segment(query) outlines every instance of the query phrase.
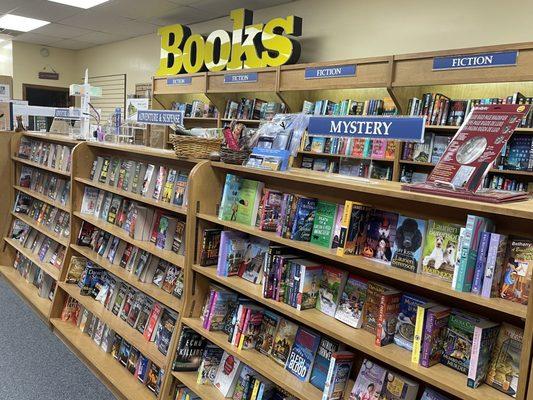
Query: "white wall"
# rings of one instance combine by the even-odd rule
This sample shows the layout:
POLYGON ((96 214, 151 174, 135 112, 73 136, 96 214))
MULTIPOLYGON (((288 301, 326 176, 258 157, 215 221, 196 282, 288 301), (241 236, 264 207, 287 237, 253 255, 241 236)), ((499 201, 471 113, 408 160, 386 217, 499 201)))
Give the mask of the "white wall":
MULTIPOLYGON (((287 4, 256 11, 253 18, 257 22, 266 22, 269 18, 294 14, 303 18, 302 55, 300 62, 322 61, 406 53, 529 41, 533 41, 533 26, 530 19, 533 14, 533 1, 502 0, 449 0, 445 1, 409 0, 299 0, 287 4)), ((76 53, 78 77, 87 66, 91 75, 127 73, 128 93, 132 93, 135 83, 149 82, 157 67, 159 59, 159 38, 153 34, 84 50, 76 53)), ((216 29, 232 30, 229 17, 189 26, 193 32, 208 33, 216 29)), ((15 77, 21 62, 20 56, 14 49, 15 77)), ((25 79, 16 78, 15 86, 25 79)), ((22 77, 33 78, 33 70, 31 76, 22 73, 22 77)), ((70 69, 69 65, 61 67, 58 61, 58 68, 70 69)))

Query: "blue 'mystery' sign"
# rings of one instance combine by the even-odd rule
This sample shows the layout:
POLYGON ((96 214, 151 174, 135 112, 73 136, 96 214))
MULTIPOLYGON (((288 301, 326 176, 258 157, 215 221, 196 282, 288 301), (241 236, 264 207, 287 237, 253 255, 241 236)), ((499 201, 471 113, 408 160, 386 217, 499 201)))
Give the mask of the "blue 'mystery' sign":
POLYGON ((424 136, 425 122, 425 117, 380 116, 343 116, 339 117, 321 116, 311 116, 309 120, 308 131, 309 135, 320 135, 340 137, 366 138, 400 140, 409 141, 422 141, 424 136))
POLYGON ((171 125, 175 124, 179 125, 183 125, 184 111, 154 110, 138 110, 137 115, 137 122, 141 123, 157 125, 171 125))
POLYGON ((167 78, 167 85, 191 85, 192 81, 192 77, 174 77, 170 78, 167 78))
POLYGON ((250 72, 248 73, 228 74, 224 75, 224 83, 242 83, 257 82, 258 80, 258 73, 256 72, 250 72))
POLYGON ((356 64, 350 65, 339 65, 335 66, 315 67, 309 67, 305 69, 305 79, 318 79, 327 78, 348 77, 352 77, 356 75, 356 64))
POLYGON ((54 116, 55 118, 74 119, 80 119, 81 115, 81 110, 79 109, 63 108, 56 108, 54 112, 54 116))
POLYGON ((504 51, 502 52, 484 53, 464 55, 437 57, 433 58, 433 70, 445 70, 460 69, 481 68, 492 67, 513 66, 517 64, 518 51, 504 51))

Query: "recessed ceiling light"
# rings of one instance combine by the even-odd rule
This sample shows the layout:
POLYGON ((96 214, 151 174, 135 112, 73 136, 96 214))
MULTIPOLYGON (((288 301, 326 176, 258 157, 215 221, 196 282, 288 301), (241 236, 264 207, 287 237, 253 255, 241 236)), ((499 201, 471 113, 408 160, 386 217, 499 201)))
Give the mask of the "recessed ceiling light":
POLYGON ((53 2, 71 6, 80 8, 84 9, 88 9, 109 1, 110 0, 47 0, 53 2))
POLYGON ((26 32, 31 31, 38 28, 43 26, 49 24, 50 22, 42 20, 30 18, 25 17, 11 14, 6 14, 0 17, 0 28, 11 30, 26 32))

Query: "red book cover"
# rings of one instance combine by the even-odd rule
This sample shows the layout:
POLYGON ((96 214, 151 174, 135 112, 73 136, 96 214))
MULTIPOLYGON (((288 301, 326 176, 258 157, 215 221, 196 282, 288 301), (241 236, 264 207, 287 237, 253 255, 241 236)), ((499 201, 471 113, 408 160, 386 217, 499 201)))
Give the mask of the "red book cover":
POLYGON ((396 323, 400 307, 401 292, 397 292, 390 293, 385 293, 381 295, 376 330, 375 344, 378 346, 383 346, 393 342, 396 327, 396 323))
POLYGON ((156 328, 162 312, 162 307, 159 303, 155 303, 153 308, 150 314, 147 326, 146 327, 143 334, 145 338, 149 341, 151 340, 153 333, 154 332, 156 328))

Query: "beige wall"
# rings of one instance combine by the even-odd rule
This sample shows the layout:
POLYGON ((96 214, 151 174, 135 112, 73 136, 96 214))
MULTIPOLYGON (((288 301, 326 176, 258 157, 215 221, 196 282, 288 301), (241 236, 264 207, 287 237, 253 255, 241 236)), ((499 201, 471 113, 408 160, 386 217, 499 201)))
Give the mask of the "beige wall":
MULTIPOLYGON (((449 0, 445 1, 409 0, 299 0, 287 4, 254 12, 255 22, 263 22, 273 17, 295 14, 303 18, 302 55, 300 62, 321 61, 405 53, 529 41, 533 41, 533 31, 530 20, 533 13, 533 1, 502 0, 449 0)), ((159 39, 155 34, 79 51, 77 57, 78 77, 87 66, 91 75, 127 73, 128 93, 132 93, 135 83, 148 82, 156 69, 159 56, 159 39)), ((190 26, 193 32, 208 33, 216 29, 232 30, 229 17, 190 26)), ((25 73, 15 78, 15 86, 26 78, 35 78, 39 63, 33 65, 29 75, 25 73)), ((15 77, 21 59, 14 46, 15 77)), ((63 59, 68 65, 62 66, 59 59, 56 67, 69 71, 72 60, 63 59)), ((23 70, 27 70, 28 66, 22 66, 23 70)))

